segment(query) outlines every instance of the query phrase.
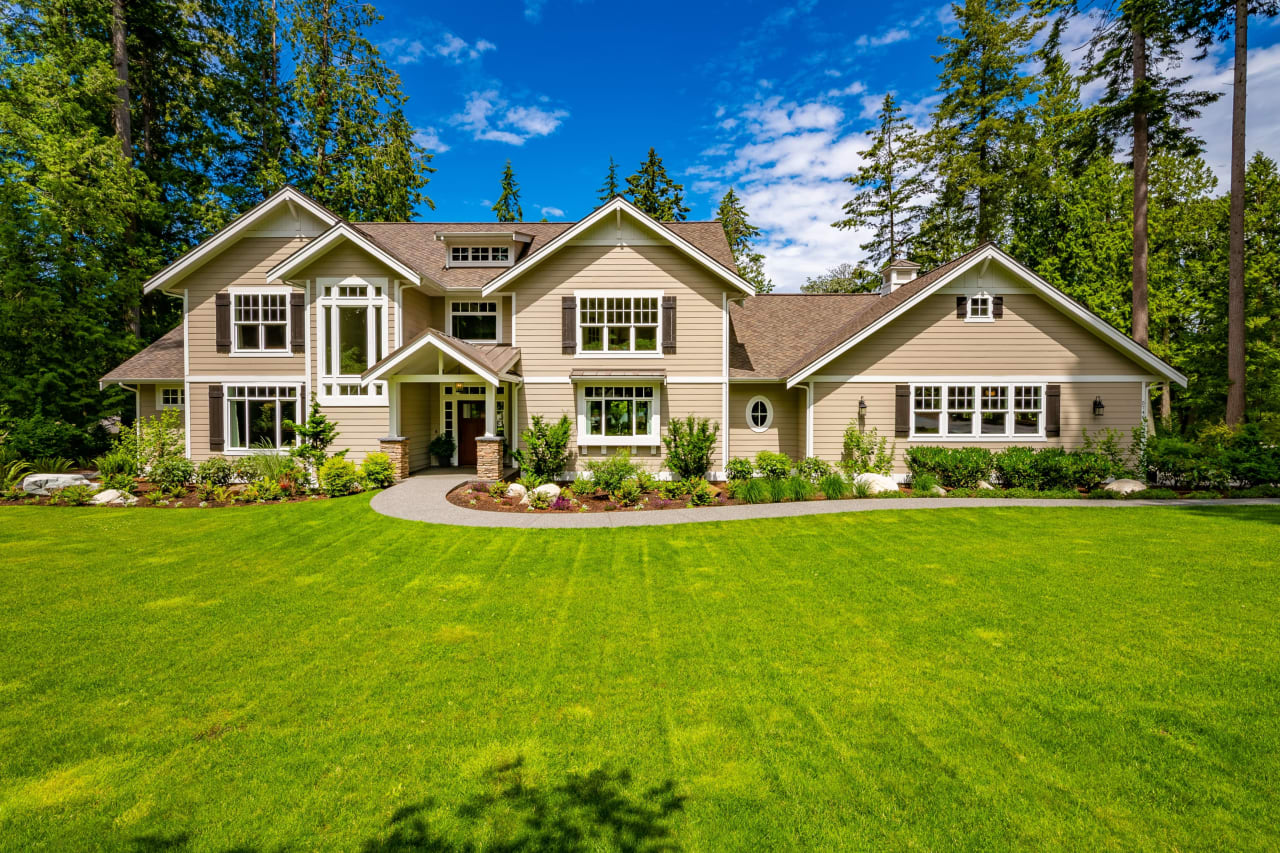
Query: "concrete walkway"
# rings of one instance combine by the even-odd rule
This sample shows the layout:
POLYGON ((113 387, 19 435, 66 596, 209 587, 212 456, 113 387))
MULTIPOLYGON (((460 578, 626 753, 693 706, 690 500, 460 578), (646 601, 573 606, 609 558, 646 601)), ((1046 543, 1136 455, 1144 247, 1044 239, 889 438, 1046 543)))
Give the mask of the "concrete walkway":
POLYGON ((953 508, 1029 506, 1074 508, 1085 507, 1122 508, 1138 506, 1165 506, 1280 505, 1280 499, 1162 500, 1057 500, 962 498, 849 499, 836 501, 795 502, 648 511, 623 510, 580 513, 562 513, 490 512, 455 506, 446 499, 448 492, 468 478, 456 470, 419 474, 374 496, 370 506, 380 514, 403 519, 441 524, 477 527, 535 528, 600 528, 674 524, 813 515, 834 513, 932 508, 940 509, 953 508))

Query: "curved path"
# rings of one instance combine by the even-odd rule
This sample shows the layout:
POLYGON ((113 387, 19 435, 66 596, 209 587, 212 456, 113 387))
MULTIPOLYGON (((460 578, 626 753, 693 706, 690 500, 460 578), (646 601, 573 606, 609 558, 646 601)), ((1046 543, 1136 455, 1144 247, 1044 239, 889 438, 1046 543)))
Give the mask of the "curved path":
POLYGON ((505 513, 474 510, 453 505, 445 498, 450 490, 469 479, 455 471, 416 475, 374 496, 370 506, 380 514, 403 519, 432 523, 476 527, 535 528, 600 528, 673 524, 812 515, 849 512, 933 508, 999 507, 1020 506, 1057 507, 1210 506, 1229 505, 1280 505, 1280 500, 1266 499, 1171 500, 1131 500, 944 498, 854 499, 835 501, 795 502, 648 511, 618 511, 578 513, 505 513))

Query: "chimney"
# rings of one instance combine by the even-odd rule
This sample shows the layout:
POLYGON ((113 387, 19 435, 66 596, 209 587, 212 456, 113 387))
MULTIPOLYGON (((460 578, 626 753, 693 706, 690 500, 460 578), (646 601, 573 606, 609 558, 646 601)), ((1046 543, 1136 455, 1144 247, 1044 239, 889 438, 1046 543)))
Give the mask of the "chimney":
POLYGON ((883 283, 880 289, 881 295, 886 295, 892 292, 902 285, 915 279, 921 266, 905 258, 897 257, 885 265, 881 270, 883 283))

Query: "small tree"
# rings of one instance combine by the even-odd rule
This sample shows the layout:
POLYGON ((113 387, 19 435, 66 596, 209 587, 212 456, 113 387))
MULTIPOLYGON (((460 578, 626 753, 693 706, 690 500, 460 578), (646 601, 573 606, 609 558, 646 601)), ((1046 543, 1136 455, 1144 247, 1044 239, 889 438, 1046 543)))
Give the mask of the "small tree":
POLYGON ((651 146, 645 160, 634 175, 627 178, 627 194, 634 205, 659 221, 684 221, 690 209, 684 205, 684 187, 669 177, 661 158, 651 146))
POLYGON ((533 415, 530 428, 521 434, 521 439, 526 448, 522 450, 514 450, 512 454, 523 472, 531 472, 544 481, 550 481, 560 476, 569 467, 570 455, 568 448, 572 429, 571 421, 567 415, 562 414, 561 418, 553 424, 549 424, 539 415, 533 415))
POLYGON ((609 161, 609 166, 606 178, 601 187, 597 190, 598 194, 597 199, 603 203, 611 200, 622 192, 619 182, 617 172, 617 165, 611 155, 609 161))
MULTIPOLYGON (((138 426, 136 444, 138 463, 141 470, 146 471, 155 465, 172 459, 185 457, 185 434, 183 413, 177 409, 165 409, 157 416, 153 416, 143 419, 138 426)), ((134 443, 122 434, 121 447, 134 443)))
POLYGON ((866 431, 862 430, 856 420, 851 420, 844 433, 841 467, 848 477, 863 473, 874 473, 888 476, 891 472, 896 449, 896 442, 890 443, 886 437, 880 437, 875 427, 866 431))
POLYGON ((501 180, 501 192, 498 201, 491 207, 499 222, 516 222, 523 220, 523 213, 519 199, 519 186, 515 179, 511 161, 507 160, 501 180))
POLYGON ((689 480, 705 477, 711 466, 711 457, 715 447, 719 430, 719 424, 706 418, 699 419, 690 414, 686 418, 672 420, 663 441, 667 451, 667 467, 680 478, 689 480))
POLYGON ((285 428, 293 430, 300 440, 297 446, 290 450, 290 454, 301 462, 312 474, 317 474, 327 455, 327 450, 339 434, 337 425, 329 421, 321 411, 317 402, 313 398, 307 420, 302 424, 287 420, 281 425, 285 428))

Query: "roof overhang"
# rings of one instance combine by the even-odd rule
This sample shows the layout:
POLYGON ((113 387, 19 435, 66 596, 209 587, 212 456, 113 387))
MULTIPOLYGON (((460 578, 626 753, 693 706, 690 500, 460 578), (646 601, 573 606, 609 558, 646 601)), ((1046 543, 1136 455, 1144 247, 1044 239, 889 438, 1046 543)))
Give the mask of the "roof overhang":
POLYGON ((875 333, 909 309, 935 293, 974 266, 996 260, 1004 264, 1052 303, 1128 355, 1151 369, 1154 374, 1186 387, 1189 381, 1186 376, 1096 315, 1088 310, 994 245, 988 245, 931 284, 837 346, 792 374, 787 381, 787 387, 791 388, 802 382, 818 370, 875 333))
POLYGON ((538 265, 592 226, 611 216, 618 217, 628 215, 648 230, 682 251, 692 259, 729 285, 749 295, 756 294, 754 286, 666 227, 634 206, 622 197, 616 197, 547 243, 542 249, 489 282, 482 290, 482 295, 488 296, 504 287, 538 265))
POLYGON ((433 330, 428 330, 364 372, 361 377, 361 383, 366 384, 393 374, 398 367, 406 362, 411 356, 429 346, 433 346, 453 358, 492 385, 498 385, 503 378, 484 365, 471 353, 446 336, 433 330))
POLYGON ((415 285, 421 284, 421 276, 401 260, 384 249, 354 227, 344 222, 339 222, 322 235, 291 255, 267 273, 267 281, 287 280, 305 267, 341 243, 350 242, 374 257, 401 277, 415 285))
POLYGON ((118 377, 104 377, 98 381, 100 389, 107 387, 108 385, 143 384, 164 384, 171 383, 182 384, 185 380, 180 376, 162 378, 152 377, 140 378, 118 377))
POLYGON ((176 282, 211 259, 232 243, 236 237, 282 205, 301 207, 330 226, 340 221, 336 215, 291 186, 286 186, 235 220, 211 238, 202 243, 146 281, 143 286, 143 292, 148 293, 176 282))
POLYGON ((454 239, 462 240, 495 239, 505 239, 515 242, 531 243, 534 235, 522 232, 484 231, 469 232, 457 231, 439 231, 434 234, 436 240, 444 242, 454 239))
POLYGON ((616 381, 647 381, 666 382, 666 372, 662 370, 646 370, 642 369, 628 370, 594 369, 574 369, 570 371, 569 377, 572 382, 599 382, 606 383, 616 381))

